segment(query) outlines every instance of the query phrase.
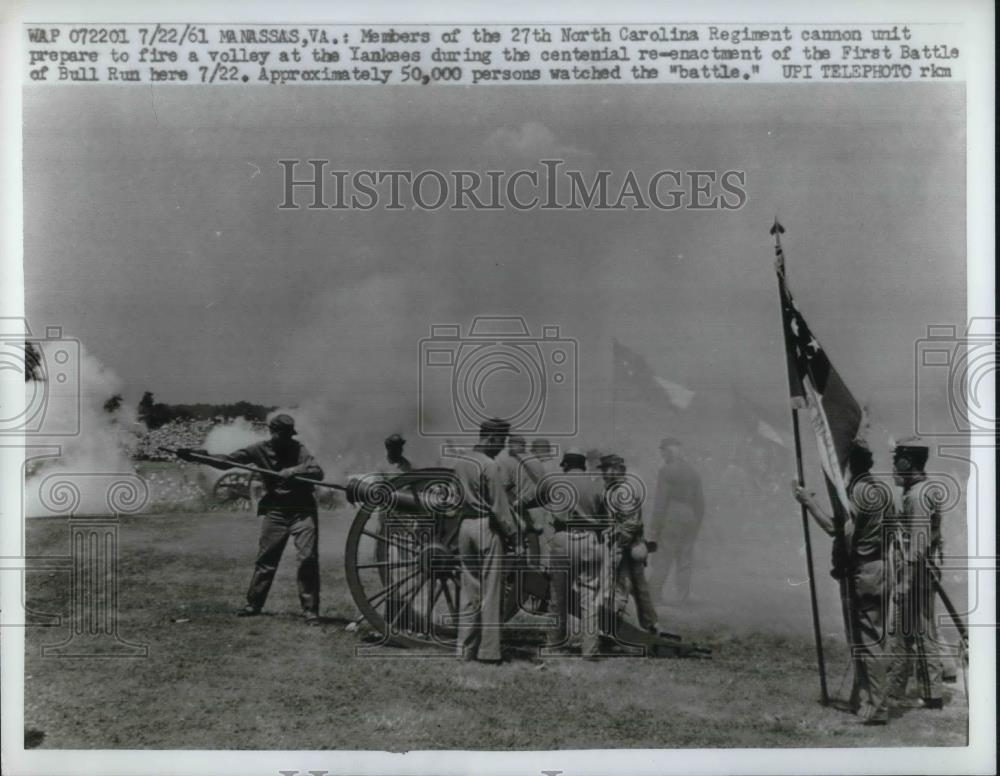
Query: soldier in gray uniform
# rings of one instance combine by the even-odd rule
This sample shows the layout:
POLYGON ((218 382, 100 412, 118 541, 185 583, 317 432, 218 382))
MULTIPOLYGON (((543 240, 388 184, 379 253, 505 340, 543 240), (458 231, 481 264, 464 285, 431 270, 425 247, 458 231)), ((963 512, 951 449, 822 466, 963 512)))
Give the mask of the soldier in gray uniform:
POLYGON ((902 504, 892 523, 893 556, 895 576, 894 602, 896 610, 893 637, 891 642, 892 660, 889 669, 889 695, 895 701, 903 701, 911 672, 916 671, 922 705, 926 708, 937 709, 943 708, 941 647, 932 640, 936 593, 932 577, 931 553, 936 550, 935 537, 940 541, 940 513, 936 486, 928 481, 925 469, 929 454, 928 446, 916 436, 901 442, 895 447, 893 465, 895 483, 902 487, 902 504))
POLYGON ((655 499, 651 516, 651 541, 656 542, 659 557, 652 558, 650 587, 654 598, 659 600, 670 571, 674 570, 677 593, 682 603, 686 603, 690 596, 694 546, 704 517, 704 502, 701 478, 681 453, 681 444, 677 439, 668 437, 662 440, 660 449, 664 464, 658 472, 655 499))
POLYGON ((455 452, 454 473, 462 489, 464 513, 459 527, 458 544, 461 567, 461 599, 459 615, 457 646, 459 656, 466 660, 493 663, 501 662, 501 610, 504 576, 503 564, 507 546, 515 541, 518 531, 510 509, 496 458, 504 448, 510 425, 502 419, 484 421, 480 428, 479 442, 473 449, 455 452))
MULTIPOLYGON (((262 517, 259 548, 245 606, 237 616, 254 616, 259 614, 264 604, 288 539, 295 543, 298 564, 297 581, 303 616, 308 625, 320 624, 318 611, 320 583, 317 542, 318 538, 317 504, 313 494, 314 486, 297 479, 289 479, 294 475, 319 480, 323 479, 323 471, 305 446, 293 438, 296 434, 293 418, 280 413, 269 422, 270 439, 251 445, 219 458, 236 463, 251 465, 274 472, 274 476, 264 477, 265 494, 260 500, 257 511, 262 517)), ((177 450, 178 457, 190 461, 190 449, 177 450)), ((232 468, 224 463, 206 463, 215 468, 223 469, 232 468)))
POLYGON ((658 632, 657 616, 645 575, 646 551, 647 546, 643 536, 642 505, 639 495, 631 492, 626 477, 627 471, 624 458, 611 452, 601 457, 600 466, 605 486, 604 501, 607 515, 613 522, 609 543, 607 568, 611 572, 603 574, 604 588, 602 599, 609 604, 609 611, 621 612, 627 604, 629 587, 635 602, 639 626, 651 632, 658 632))
POLYGON ((568 638, 568 612, 571 593, 575 587, 580 607, 581 652, 586 657, 596 657, 599 651, 600 625, 599 619, 602 563, 604 559, 603 530, 607 528, 604 499, 605 486, 598 475, 585 473, 585 455, 571 447, 562 457, 561 468, 566 477, 551 475, 546 481, 551 487, 563 490, 563 495, 571 498, 562 509, 552 509, 552 532, 549 541, 551 611, 555 616, 554 626, 548 633, 547 646, 558 649, 563 648, 568 638))
MULTIPOLYGON (((892 496, 890 485, 870 475, 873 459, 868 445, 860 438, 853 442, 848 454, 851 479, 846 488, 851 508, 850 520, 843 527, 843 545, 834 542, 834 577, 846 580, 851 613, 849 638, 854 664, 855 688, 851 699, 858 698, 856 712, 867 725, 880 725, 888 723, 886 665, 881 645, 885 637, 885 554, 883 526, 891 518, 892 496)), ((833 520, 818 504, 814 495, 793 482, 793 492, 824 531, 832 537, 836 536, 833 520)))

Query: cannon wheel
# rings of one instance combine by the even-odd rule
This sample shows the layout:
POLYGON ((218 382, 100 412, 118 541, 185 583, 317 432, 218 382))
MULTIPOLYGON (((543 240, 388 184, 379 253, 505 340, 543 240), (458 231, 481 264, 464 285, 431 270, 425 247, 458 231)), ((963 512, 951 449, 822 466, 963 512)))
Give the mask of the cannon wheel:
POLYGON ((212 489, 213 499, 220 505, 237 507, 241 509, 250 509, 252 505, 252 486, 254 475, 238 471, 224 473, 215 483, 212 489))
MULTIPOLYGON (((353 599, 367 622, 390 643, 397 646, 454 648, 457 635, 457 620, 462 594, 457 538, 460 519, 439 513, 413 514, 393 514, 368 505, 361 505, 348 532, 345 553, 346 576, 353 599)), ((438 475, 446 477, 452 473, 446 469, 427 469, 396 477, 388 483, 394 487, 407 488, 438 475)), ((507 622, 520 608, 511 574, 506 586, 501 618, 507 622)))

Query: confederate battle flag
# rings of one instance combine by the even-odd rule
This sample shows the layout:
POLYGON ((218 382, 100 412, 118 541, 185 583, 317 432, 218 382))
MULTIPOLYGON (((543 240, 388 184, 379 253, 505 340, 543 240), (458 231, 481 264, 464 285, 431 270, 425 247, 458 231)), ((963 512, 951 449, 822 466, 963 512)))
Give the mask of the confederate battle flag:
POLYGON ((794 408, 808 408, 819 449, 820 461, 825 475, 835 511, 845 515, 850 511, 844 476, 850 444, 855 439, 862 421, 862 410, 832 365, 822 347, 811 331, 797 307, 785 281, 783 255, 778 243, 776 268, 778 276, 791 396, 794 408))

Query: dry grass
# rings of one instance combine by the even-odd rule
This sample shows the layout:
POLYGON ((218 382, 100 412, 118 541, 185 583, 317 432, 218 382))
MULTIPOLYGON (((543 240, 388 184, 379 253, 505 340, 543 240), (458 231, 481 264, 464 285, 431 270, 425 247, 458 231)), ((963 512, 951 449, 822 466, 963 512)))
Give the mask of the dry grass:
MULTIPOLYGON (((215 513, 200 515, 152 515, 122 520, 121 533, 119 630, 123 638, 150 645, 147 660, 42 659, 40 646, 65 640, 66 629, 30 627, 27 634, 25 724, 36 744, 46 748, 426 749, 431 748, 500 749, 964 745, 968 718, 961 684, 949 686, 949 703, 943 711, 908 710, 885 728, 864 728, 853 716, 819 705, 812 643, 807 634, 728 627, 718 603, 708 599, 687 611, 660 610, 667 627, 715 648, 714 660, 616 659, 593 663, 562 659, 541 664, 521 649, 504 666, 490 667, 384 648, 365 658, 355 655, 365 629, 348 633, 344 626, 357 615, 343 579, 342 549, 350 514, 322 515, 323 627, 307 628, 298 621, 292 557, 285 558, 264 617, 247 620, 232 617, 250 573, 258 523, 250 516, 215 513)), ((27 603, 35 611, 68 614, 69 574, 40 571, 27 573, 27 603)), ((28 554, 66 554, 69 545, 65 520, 28 521, 28 554)), ((836 640, 831 638, 833 690, 844 668, 836 640)), ((700 594, 709 598, 714 587, 706 584, 700 594)))

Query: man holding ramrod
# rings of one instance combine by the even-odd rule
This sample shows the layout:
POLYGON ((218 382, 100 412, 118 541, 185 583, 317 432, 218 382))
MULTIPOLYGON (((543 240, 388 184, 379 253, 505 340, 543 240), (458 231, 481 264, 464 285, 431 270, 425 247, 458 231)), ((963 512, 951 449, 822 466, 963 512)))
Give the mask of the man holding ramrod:
POLYGON ((203 452, 185 448, 175 451, 180 459, 190 461, 194 460, 219 469, 233 468, 228 463, 249 465, 273 472, 273 476, 264 476, 265 493, 258 505, 258 514, 263 517, 258 552, 247 596, 247 603, 236 615, 243 617, 256 616, 261 612, 289 537, 295 542, 298 566, 297 579, 299 596, 304 620, 307 625, 320 625, 319 613, 318 514, 312 485, 302 479, 323 480, 324 473, 306 447, 294 439, 296 432, 293 419, 288 414, 279 414, 269 421, 270 438, 223 456, 217 456, 207 459, 198 454, 203 452))

